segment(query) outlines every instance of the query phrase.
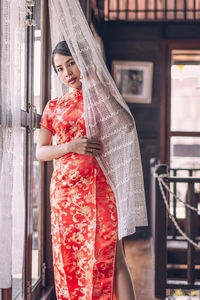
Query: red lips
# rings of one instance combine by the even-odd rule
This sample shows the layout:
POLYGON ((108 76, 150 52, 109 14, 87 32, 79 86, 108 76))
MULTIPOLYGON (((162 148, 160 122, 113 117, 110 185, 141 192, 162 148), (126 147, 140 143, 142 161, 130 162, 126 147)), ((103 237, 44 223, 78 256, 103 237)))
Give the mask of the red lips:
POLYGON ((69 83, 73 81, 77 79, 76 78, 72 78, 68 80, 68 84, 69 83))

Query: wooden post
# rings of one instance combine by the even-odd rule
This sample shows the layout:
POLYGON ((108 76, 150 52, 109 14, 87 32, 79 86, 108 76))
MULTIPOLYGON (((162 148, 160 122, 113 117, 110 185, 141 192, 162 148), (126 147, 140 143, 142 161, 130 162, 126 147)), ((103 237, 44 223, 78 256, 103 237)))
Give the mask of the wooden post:
MULTIPOLYGON (((166 208, 161 194, 159 185, 156 179, 155 192, 156 199, 155 216, 155 224, 154 233, 155 231, 154 251, 155 257, 154 264, 155 278, 154 276, 155 292, 155 297, 162 299, 165 299, 166 295, 166 287, 167 269, 166 271, 167 255, 166 242, 167 234, 167 230, 166 226, 167 224, 166 220, 167 220, 166 208)), ((159 165, 156 170, 156 174, 158 175, 167 173, 167 165, 159 165)))
POLYGON ((12 298, 12 288, 7 288, 9 289, 3 289, 2 292, 2 300, 11 300, 12 298))
MULTIPOLYGON (((173 196, 173 214, 176 219, 177 205, 176 198, 177 197, 173 196)), ((173 239, 176 239, 177 235, 177 230, 174 224, 172 223, 174 222, 171 222, 172 230, 172 235, 173 239)), ((177 192, 177 190, 176 181, 175 183, 174 181, 173 186, 173 192, 175 196, 177 192)), ((173 171, 173 176, 176 177, 177 175, 177 171, 175 168, 173 171)))
MULTIPOLYGON (((195 265, 194 261, 195 257, 195 249, 193 245, 188 242, 187 257, 187 263, 188 267, 187 274, 188 283, 193 284, 195 280, 195 265)), ((190 238, 190 239, 194 240, 195 236, 194 231, 194 225, 195 227, 194 220, 194 211, 190 209, 187 209, 187 233, 190 238)), ((194 185, 194 183, 189 183, 188 203, 193 206, 195 205, 194 185)))
MULTIPOLYGON (((155 217, 156 209, 155 211, 156 203, 156 197, 155 192, 156 180, 157 180, 153 175, 155 171, 155 167, 160 163, 157 158, 151 158, 150 161, 150 192, 151 206, 151 210, 150 214, 151 218, 151 224, 150 222, 151 235, 154 242, 155 238, 155 217)), ((154 254, 154 248, 153 249, 152 248, 154 254)), ((153 242, 153 247, 154 247, 154 243, 153 242)))
POLYGON ((91 21, 91 1, 87 0, 80 0, 80 3, 83 11, 88 22, 89 24, 91 21))

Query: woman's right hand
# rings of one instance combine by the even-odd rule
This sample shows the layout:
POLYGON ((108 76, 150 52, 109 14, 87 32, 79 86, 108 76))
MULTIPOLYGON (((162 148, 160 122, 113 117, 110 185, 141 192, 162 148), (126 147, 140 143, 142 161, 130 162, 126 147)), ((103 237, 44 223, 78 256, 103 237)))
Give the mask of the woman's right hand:
POLYGON ((36 151, 36 156, 39 161, 50 161, 61 157, 67 154, 72 152, 86 155, 95 156, 99 154, 102 150, 102 145, 99 141, 92 139, 88 139, 87 136, 83 136, 72 141, 57 145, 51 145, 52 135, 52 133, 47 129, 43 127, 41 127, 38 139, 36 151))
POLYGON ((70 152, 72 152, 85 155, 95 156, 101 153, 102 149, 102 145, 99 141, 92 139, 88 139, 87 136, 83 136, 70 142, 70 152))

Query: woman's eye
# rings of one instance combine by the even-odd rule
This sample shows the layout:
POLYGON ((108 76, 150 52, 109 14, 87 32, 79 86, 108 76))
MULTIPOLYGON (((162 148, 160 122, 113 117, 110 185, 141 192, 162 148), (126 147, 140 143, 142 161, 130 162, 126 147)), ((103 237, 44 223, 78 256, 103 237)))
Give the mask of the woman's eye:
POLYGON ((73 62, 71 62, 70 61, 69 66, 73 66, 75 64, 74 60, 73 62))
POLYGON ((64 68, 59 68, 58 67, 57 72, 61 72, 63 69, 64 68))

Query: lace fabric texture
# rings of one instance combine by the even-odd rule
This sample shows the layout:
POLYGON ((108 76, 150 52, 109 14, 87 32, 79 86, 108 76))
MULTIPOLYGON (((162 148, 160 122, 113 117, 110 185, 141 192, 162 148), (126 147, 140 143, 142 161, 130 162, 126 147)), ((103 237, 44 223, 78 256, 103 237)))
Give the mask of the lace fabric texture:
POLYGON ((50 0, 50 12, 51 18, 55 23, 53 24, 52 41, 53 46, 62 39, 66 40, 72 54, 83 76, 83 93, 85 117, 86 130, 88 138, 94 138, 102 142, 103 146, 103 153, 96 157, 115 195, 117 207, 118 221, 118 236, 120 240, 122 237, 135 233, 135 226, 146 226, 147 222, 146 207, 143 180, 143 176, 139 146, 135 122, 131 113, 127 105, 120 94, 106 66, 80 6, 79 1, 75 0, 50 0))
POLYGON ((23 149, 21 123, 21 107, 22 87, 21 82, 22 76, 22 53, 24 44, 25 16, 25 6, 23 0, 16 1, 4 0, 0 3, 1 24, 0 29, 1 53, 0 60, 1 58, 0 71, 1 76, 0 85, 0 177, 0 267, 0 288, 10 288, 12 281, 12 275, 22 275, 24 238, 24 206, 23 169, 23 149))

